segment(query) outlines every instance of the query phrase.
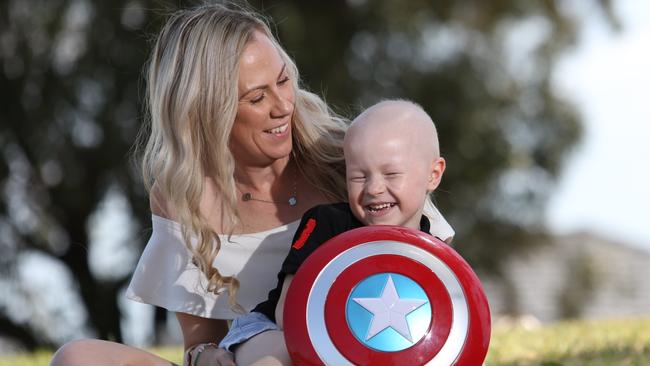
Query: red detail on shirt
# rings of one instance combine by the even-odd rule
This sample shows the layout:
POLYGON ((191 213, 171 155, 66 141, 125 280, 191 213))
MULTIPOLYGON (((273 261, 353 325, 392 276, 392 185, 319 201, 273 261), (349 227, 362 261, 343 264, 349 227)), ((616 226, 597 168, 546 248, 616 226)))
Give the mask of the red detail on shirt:
POLYGON ((310 234, 312 233, 316 225, 316 220, 312 218, 310 218, 307 222, 304 229, 303 230, 300 235, 300 236, 293 245, 292 247, 297 250, 303 247, 310 234))

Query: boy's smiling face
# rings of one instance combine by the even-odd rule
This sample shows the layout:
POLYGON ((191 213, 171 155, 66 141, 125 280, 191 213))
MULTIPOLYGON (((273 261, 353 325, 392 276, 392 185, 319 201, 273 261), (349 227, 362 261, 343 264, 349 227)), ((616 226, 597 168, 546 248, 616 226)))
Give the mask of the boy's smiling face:
POLYGON ((435 127, 425 112, 412 103, 401 101, 388 101, 372 107, 358 117, 347 132, 344 146, 349 204, 353 213, 364 225, 396 225, 419 229, 420 220, 426 195, 437 187, 445 167, 444 159, 439 157, 435 127))

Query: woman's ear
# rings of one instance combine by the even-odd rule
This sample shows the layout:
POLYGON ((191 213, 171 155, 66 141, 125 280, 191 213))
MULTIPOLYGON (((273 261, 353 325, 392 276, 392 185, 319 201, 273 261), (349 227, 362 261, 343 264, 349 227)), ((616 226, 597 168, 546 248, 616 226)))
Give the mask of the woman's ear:
POLYGON ((430 192, 434 191, 440 183, 443 174, 446 167, 446 163, 443 157, 438 157, 432 162, 431 167, 429 173, 429 181, 426 189, 430 192))

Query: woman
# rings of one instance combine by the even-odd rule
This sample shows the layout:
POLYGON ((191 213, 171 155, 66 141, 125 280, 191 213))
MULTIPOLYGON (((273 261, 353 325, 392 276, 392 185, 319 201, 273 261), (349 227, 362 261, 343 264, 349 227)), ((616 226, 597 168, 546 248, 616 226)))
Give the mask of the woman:
MULTIPOLYGON (((345 188, 342 145, 346 122, 332 114, 320 98, 300 88, 296 66, 276 41, 265 22, 257 15, 242 9, 233 9, 220 5, 210 5, 175 13, 160 33, 152 53, 148 76, 148 98, 151 117, 151 133, 144 152, 144 177, 149 189, 154 231, 127 291, 130 298, 164 307, 175 312, 183 333, 187 362, 196 365, 232 364, 232 358, 214 346, 227 331, 227 320, 259 303, 274 285, 281 262, 288 251, 292 236, 302 213, 316 204, 345 200, 345 188)), ((57 352, 51 365, 114 364, 166 365, 170 363, 144 351, 113 343, 95 340, 70 342, 57 352)), ((439 214, 432 220, 449 233, 450 228, 439 214)))

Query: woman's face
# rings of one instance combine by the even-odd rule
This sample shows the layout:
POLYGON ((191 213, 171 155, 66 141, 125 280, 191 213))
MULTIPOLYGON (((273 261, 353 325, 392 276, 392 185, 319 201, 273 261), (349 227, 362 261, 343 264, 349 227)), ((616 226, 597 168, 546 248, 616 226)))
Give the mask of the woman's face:
POLYGON ((289 156, 292 148, 292 128, 291 124, 294 107, 294 92, 293 83, 289 78, 285 63, 274 46, 266 35, 260 32, 255 32, 253 38, 245 48, 240 59, 240 67, 238 83, 239 101, 237 113, 230 137, 230 148, 237 162, 249 166, 266 166, 275 161, 289 156))

